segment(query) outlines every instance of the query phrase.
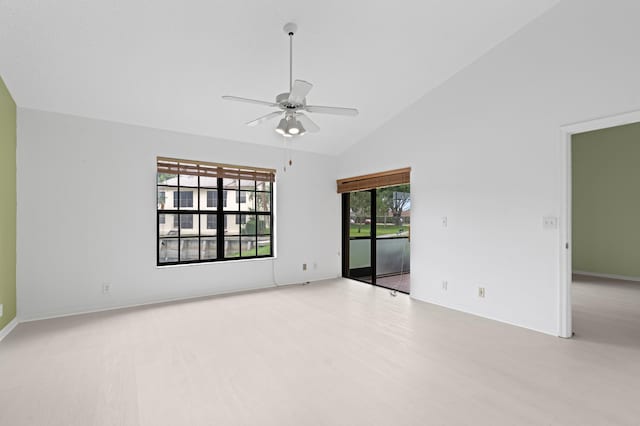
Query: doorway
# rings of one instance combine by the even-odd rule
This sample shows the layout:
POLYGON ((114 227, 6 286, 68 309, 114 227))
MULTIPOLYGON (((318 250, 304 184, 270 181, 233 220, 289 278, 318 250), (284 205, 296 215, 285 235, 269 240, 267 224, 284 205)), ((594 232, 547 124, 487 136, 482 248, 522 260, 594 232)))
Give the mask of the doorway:
POLYGON ((580 253, 574 253, 574 237, 573 232, 574 226, 573 213, 573 171, 572 140, 574 136, 583 133, 618 127, 640 122, 640 111, 636 111, 619 115, 561 127, 562 156, 563 154, 562 169, 564 181, 562 196, 560 228, 560 274, 559 297, 559 316, 558 333, 560 337, 570 338, 574 333, 572 305, 573 260, 574 255, 580 253))
POLYGON ((343 276, 392 290, 410 294, 410 222, 411 201, 409 184, 404 184, 342 193, 343 249, 343 276))

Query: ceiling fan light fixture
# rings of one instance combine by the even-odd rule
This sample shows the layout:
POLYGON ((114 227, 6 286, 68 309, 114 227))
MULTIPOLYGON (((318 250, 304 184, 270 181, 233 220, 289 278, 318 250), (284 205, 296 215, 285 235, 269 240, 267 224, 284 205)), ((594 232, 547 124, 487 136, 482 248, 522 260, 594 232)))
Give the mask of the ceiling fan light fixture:
POLYGON ((288 131, 289 134, 294 135, 298 135, 300 133, 300 129, 298 129, 295 125, 291 125, 288 131))
POLYGON ((294 136, 300 136, 306 133, 306 131, 300 122, 300 121, 292 117, 292 118, 289 119, 289 123, 286 131, 289 135, 294 136))
POLYGON ((282 118, 279 123, 275 130, 278 133, 284 136, 287 136, 288 125, 287 120, 286 118, 282 118))

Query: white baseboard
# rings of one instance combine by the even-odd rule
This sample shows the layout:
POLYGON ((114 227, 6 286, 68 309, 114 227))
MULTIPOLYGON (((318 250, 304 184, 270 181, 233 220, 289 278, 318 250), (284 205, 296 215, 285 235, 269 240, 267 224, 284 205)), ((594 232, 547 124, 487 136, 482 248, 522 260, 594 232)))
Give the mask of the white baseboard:
POLYGON ((18 321, 17 317, 11 321, 1 330, 0 331, 0 341, 1 341, 7 336, 8 336, 11 331, 18 325, 18 321))
POLYGON ((626 276, 622 275, 610 274, 605 274, 583 271, 573 271, 572 273, 577 275, 581 275, 602 278, 615 279, 620 280, 640 282, 640 277, 626 276))
POLYGON ((507 325, 529 330, 554 337, 559 337, 558 333, 554 331, 550 331, 533 327, 487 315, 464 309, 456 306, 444 304, 436 301, 418 298, 412 295, 409 295, 412 300, 433 305, 443 308, 478 317, 484 319, 499 322, 507 325))
POLYGON ((28 322, 52 319, 103 312, 126 309, 145 306, 201 299, 238 293, 251 292, 279 287, 271 284, 266 285, 251 287, 241 289, 207 293, 197 295, 174 297, 156 299, 145 301, 124 303, 106 307, 91 307, 84 309, 72 309, 67 311, 59 312, 38 313, 21 317, 21 322, 28 322))
MULTIPOLYGON (((197 295, 169 298, 165 298, 146 301, 124 303, 118 305, 106 307, 91 307, 87 309, 76 309, 63 312, 38 313, 25 316, 21 315, 20 322, 29 322, 80 315, 132 308, 144 306, 177 302, 234 294, 258 291, 293 285, 300 285, 305 281, 295 281, 295 282, 276 284, 268 284, 240 289, 236 289, 219 292, 214 292, 197 295)), ((333 279, 336 277, 328 277, 326 278, 314 278, 311 282, 322 281, 328 279, 333 279)))

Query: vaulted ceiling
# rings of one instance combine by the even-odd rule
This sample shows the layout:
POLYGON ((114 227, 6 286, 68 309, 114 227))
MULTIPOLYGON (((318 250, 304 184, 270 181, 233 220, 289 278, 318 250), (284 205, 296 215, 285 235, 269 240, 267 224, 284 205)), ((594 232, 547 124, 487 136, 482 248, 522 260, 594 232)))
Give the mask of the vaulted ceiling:
POLYGON ((288 40, 281 27, 290 20, 300 26, 294 41, 294 76, 315 84, 307 99, 311 104, 357 107, 360 111, 358 118, 312 114, 322 131, 293 140, 293 148, 335 155, 371 132, 554 5, 558 0, 325 0, 234 0, 230 1, 196 0, 73 0, 55 1, 29 0, 0 0, 0 72, 19 106, 259 144, 282 145, 282 139, 273 131, 277 121, 250 128, 242 124, 272 110, 267 107, 223 101, 220 96, 227 94, 269 100, 288 89, 288 40))

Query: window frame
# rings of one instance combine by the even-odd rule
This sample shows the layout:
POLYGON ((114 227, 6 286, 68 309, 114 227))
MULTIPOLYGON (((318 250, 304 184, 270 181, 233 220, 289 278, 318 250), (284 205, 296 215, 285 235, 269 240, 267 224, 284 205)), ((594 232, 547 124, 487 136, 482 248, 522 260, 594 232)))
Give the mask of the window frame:
POLYGON ((177 199, 177 207, 171 208, 157 204, 156 209, 156 267, 257 259, 275 258, 275 231, 274 222, 275 212, 274 205, 275 179, 269 182, 269 191, 258 189, 260 180, 254 180, 253 190, 246 190, 254 196, 254 204, 260 194, 268 194, 269 204, 269 211, 257 211, 257 205, 254 211, 242 211, 240 203, 236 203, 236 210, 228 210, 225 195, 233 189, 224 189, 224 177, 216 177, 217 184, 215 189, 210 185, 201 186, 201 177, 197 175, 197 186, 180 186, 181 174, 175 174, 176 185, 161 183, 156 179, 156 193, 161 186, 166 191, 176 191, 177 199), (182 236, 182 227, 178 226, 176 235, 160 235, 160 215, 173 214, 178 220, 178 224, 181 225, 180 214, 187 214, 195 216, 192 229, 198 230, 194 235, 182 236), (216 217, 216 258, 210 259, 201 259, 203 238, 209 240, 215 236, 203 234, 203 228, 208 229, 208 222, 204 215, 212 215, 216 217), (235 214, 240 218, 250 215, 254 215, 256 219, 254 234, 244 234, 240 224, 237 234, 227 235, 226 218, 235 214), (191 240, 198 238, 198 259, 192 260, 181 260, 181 241, 186 239, 191 240), (161 241, 178 241, 177 261, 161 261, 161 241), (226 257, 224 251, 226 239, 238 238, 239 252, 237 256, 226 257), (251 237, 255 240, 255 255, 243 255, 242 242, 251 237), (194 193, 192 207, 180 206, 181 196, 181 189, 194 193), (269 238, 270 253, 262 255, 258 254, 259 245, 258 240, 269 238), (259 216, 268 217, 269 229, 269 234, 259 232, 258 221, 259 216), (208 191, 217 191, 216 207, 208 207, 208 191), (203 201, 202 193, 206 194, 203 201))

